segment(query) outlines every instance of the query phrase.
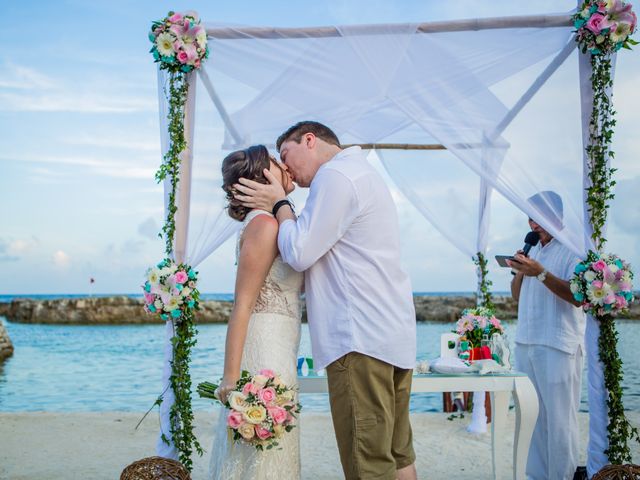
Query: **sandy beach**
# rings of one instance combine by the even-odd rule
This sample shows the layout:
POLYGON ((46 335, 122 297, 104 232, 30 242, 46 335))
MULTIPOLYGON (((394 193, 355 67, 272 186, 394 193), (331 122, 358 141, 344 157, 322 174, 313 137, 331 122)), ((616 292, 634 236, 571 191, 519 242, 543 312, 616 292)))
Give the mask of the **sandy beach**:
MULTIPOLYGON (((142 414, 121 412, 67 413, 38 412, 34 413, 0 413, 0 480, 75 479, 117 479, 123 468, 131 462, 154 454, 154 445, 158 427, 156 415, 150 415, 136 432, 134 428, 142 414)), ((467 419, 448 421, 447 414, 423 413, 412 415, 412 420, 419 478, 438 479, 482 479, 491 477, 491 448, 490 433, 471 435, 466 432, 467 419)), ((307 413, 302 416, 301 427, 302 479, 331 480, 342 477, 329 413, 307 413)), ((207 451, 211 447, 212 429, 216 414, 205 412, 196 412, 196 424, 198 437, 207 451)), ((515 416, 512 410, 508 416, 507 438, 503 439, 500 460, 501 471, 505 472, 510 467, 513 429, 515 416)), ((207 452, 203 457, 195 457, 193 476, 195 480, 206 479, 209 456, 207 452)), ((584 464, 588 424, 588 414, 580 413, 581 432, 581 463, 584 464)), ((636 426, 640 421, 640 412, 629 412, 630 419, 636 426)), ((633 443, 632 448, 636 462, 640 457, 640 446, 633 443)))

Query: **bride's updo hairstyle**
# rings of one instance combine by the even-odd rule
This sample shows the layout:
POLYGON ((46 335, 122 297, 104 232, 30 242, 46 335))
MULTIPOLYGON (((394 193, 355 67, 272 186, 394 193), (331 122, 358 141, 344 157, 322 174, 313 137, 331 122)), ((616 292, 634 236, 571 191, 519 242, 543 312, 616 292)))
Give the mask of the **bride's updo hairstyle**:
POLYGON ((263 145, 255 145, 243 150, 239 150, 230 154, 223 160, 222 165, 223 189, 226 193, 226 198, 228 202, 227 210, 230 217, 239 221, 243 221, 251 208, 243 206, 239 201, 234 198, 235 189, 233 187, 234 184, 238 184, 241 177, 265 184, 269 183, 262 172, 270 167, 270 157, 267 148, 263 145))

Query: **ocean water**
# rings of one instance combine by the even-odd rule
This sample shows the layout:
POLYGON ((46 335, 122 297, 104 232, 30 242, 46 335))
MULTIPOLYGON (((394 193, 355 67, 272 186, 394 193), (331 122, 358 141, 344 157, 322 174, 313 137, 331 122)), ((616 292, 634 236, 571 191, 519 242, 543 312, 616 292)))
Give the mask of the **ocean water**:
MULTIPOLYGON (((58 325, 39 325, 12 323, 1 317, 15 346, 15 354, 0 366, 0 412, 30 411, 51 411, 68 412, 91 411, 143 411, 150 407, 160 392, 164 325, 116 325, 112 326, 58 325)), ((210 324, 198 327, 198 342, 193 351, 191 372, 194 386, 205 380, 216 381, 222 372, 226 325, 210 324)), ((621 321, 619 325, 620 339, 619 346, 625 369, 625 408, 640 411, 640 355, 640 321, 621 321)), ((417 327, 418 335, 418 359, 430 359, 439 356, 439 335, 452 329, 454 324, 434 323, 419 323, 417 327)), ((442 411, 442 394, 413 394, 410 408, 414 412, 442 411)), ((306 411, 329 411, 328 396, 304 394, 301 400, 306 411)), ((304 324, 300 353, 303 357, 311 355, 308 327, 304 324)), ((213 408, 211 402, 194 396, 194 409, 201 410, 213 408)), ((515 322, 505 322, 508 338, 513 338, 515 322)), ((582 410, 587 410, 584 388, 582 410)))
MULTIPOLYGON (((86 298, 88 294, 13 294, 11 295, 0 295, 0 303, 6 302, 10 302, 15 299, 21 299, 25 298, 37 300, 71 299, 78 298, 86 298)), ((201 300, 233 301, 233 293, 207 293, 205 294, 201 294, 201 300)), ((143 298, 142 293, 138 294, 120 293, 110 293, 108 294, 94 294, 93 297, 98 298, 118 296, 124 296, 132 298, 143 298)))
MULTIPOLYGON (((27 298, 37 300, 69 299, 78 298, 86 298, 88 294, 14 294, 10 295, 0 295, 0 303, 6 302, 10 302, 15 299, 27 298)), ((470 297, 474 295, 474 292, 467 292, 462 291, 458 292, 414 292, 414 296, 466 296, 470 297)), ((233 301, 233 293, 201 293, 201 300, 233 301)), ((138 294, 122 293, 110 293, 108 294, 95 294, 92 296, 98 298, 102 297, 123 296, 134 298, 143 298, 142 293, 138 294)), ((494 292, 495 295, 505 295, 510 294, 507 292, 494 292)))

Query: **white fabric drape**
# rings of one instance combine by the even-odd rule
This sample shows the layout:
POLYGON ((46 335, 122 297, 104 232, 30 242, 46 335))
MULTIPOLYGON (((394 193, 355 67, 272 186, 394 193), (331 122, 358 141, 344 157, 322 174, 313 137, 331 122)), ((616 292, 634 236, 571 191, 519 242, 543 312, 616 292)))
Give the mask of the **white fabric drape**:
MULTIPOLYGON (((576 253, 582 254, 590 245, 585 243, 578 152, 571 152, 572 158, 549 158, 549 151, 543 144, 527 149, 509 139, 512 132, 522 133, 516 126, 521 108, 528 109, 529 101, 567 57, 575 59, 572 28, 567 22, 566 26, 550 28, 505 28, 492 30, 416 33, 417 25, 337 27, 337 36, 324 37, 270 38, 254 37, 234 27, 227 30, 242 39, 211 38, 209 42, 216 59, 204 66, 211 79, 217 76, 241 85, 233 92, 246 91, 246 103, 228 115, 234 134, 226 128, 225 147, 231 148, 254 143, 272 144, 279 134, 296 121, 312 118, 330 125, 344 143, 440 143, 484 181, 487 186, 497 190, 512 203, 539 222, 576 253), (558 212, 544 206, 536 208, 526 200, 532 195, 545 190, 555 190, 563 199, 562 225, 557 220, 558 212), (521 92, 512 108, 500 96, 500 90, 521 92), (567 186, 564 168, 568 164, 577 181, 567 186), (533 69, 543 72, 524 83, 522 73, 533 69), (535 168, 529 164, 535 157, 535 168)), ((578 98, 568 95, 574 103, 575 123, 579 125, 578 98)), ((440 232, 452 228, 439 225, 440 232)), ((465 250, 478 251, 474 246, 465 250)))
MULTIPOLYGON (((194 162, 196 105, 196 75, 192 73, 189 77, 189 91, 185 108, 184 133, 188 148, 181 153, 181 166, 176 201, 177 211, 175 217, 176 227, 173 257, 178 263, 186 263, 195 267, 226 240, 236 232, 240 224, 230 219, 222 209, 218 207, 218 215, 212 215, 212 210, 207 208, 204 220, 197 211, 192 215, 192 201, 197 192, 197 181, 195 188, 192 179, 194 170, 199 173, 194 162), (193 223, 197 225, 197 234, 193 233, 193 223)), ((170 410, 175 401, 174 393, 170 387, 171 363, 173 356, 172 339, 175 333, 173 321, 167 321, 165 328, 162 380, 162 401, 159 410, 161 428, 156 443, 156 451, 158 455, 167 458, 178 459, 178 453, 171 438, 170 410), (163 440, 162 435, 169 440, 169 445, 163 440)), ((163 70, 158 70, 158 83, 162 154, 164 158, 169 146, 167 113, 168 105, 166 94, 168 75, 163 70)), ((166 179, 164 183, 165 217, 166 217, 171 187, 170 180, 166 179)))
POLYGON ((490 207, 491 187, 449 152, 445 151, 387 151, 377 150, 376 154, 390 177, 402 193, 421 214, 451 243, 469 260, 479 252, 485 253, 488 240, 488 228, 490 216, 490 207))
MULTIPOLYGON (((609 420, 607 402, 608 393, 604 381, 604 366, 600 359, 598 343, 600 333, 599 322, 590 315, 587 315, 585 342, 587 365, 587 387, 589 407, 589 436, 587 448, 587 469, 589 477, 594 475, 610 462, 605 452, 608 447, 608 426, 609 420)), ((581 55, 579 61, 582 122, 582 143, 584 148, 588 146, 590 129, 589 125, 593 102, 593 96, 590 78, 592 73, 589 55, 581 55)), ((588 175, 590 168, 588 155, 584 149, 583 157, 583 168, 584 206, 583 213, 585 221, 584 235, 590 238, 593 230, 589 222, 590 215, 586 201, 590 181, 588 175)), ((612 68, 612 78, 615 72, 616 57, 615 53, 611 58, 612 68)), ((603 233, 606 239, 606 224, 603 233)), ((612 93, 610 88, 608 94, 612 93)))

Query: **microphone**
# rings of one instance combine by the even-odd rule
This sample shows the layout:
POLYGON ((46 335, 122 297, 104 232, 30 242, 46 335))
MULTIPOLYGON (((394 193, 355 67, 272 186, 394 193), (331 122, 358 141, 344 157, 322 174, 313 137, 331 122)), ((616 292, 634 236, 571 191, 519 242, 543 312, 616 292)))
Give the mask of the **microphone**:
POLYGON ((525 237, 523 250, 524 256, 528 256, 528 254, 532 247, 536 246, 540 239, 539 233, 533 231, 529 231, 525 237))

